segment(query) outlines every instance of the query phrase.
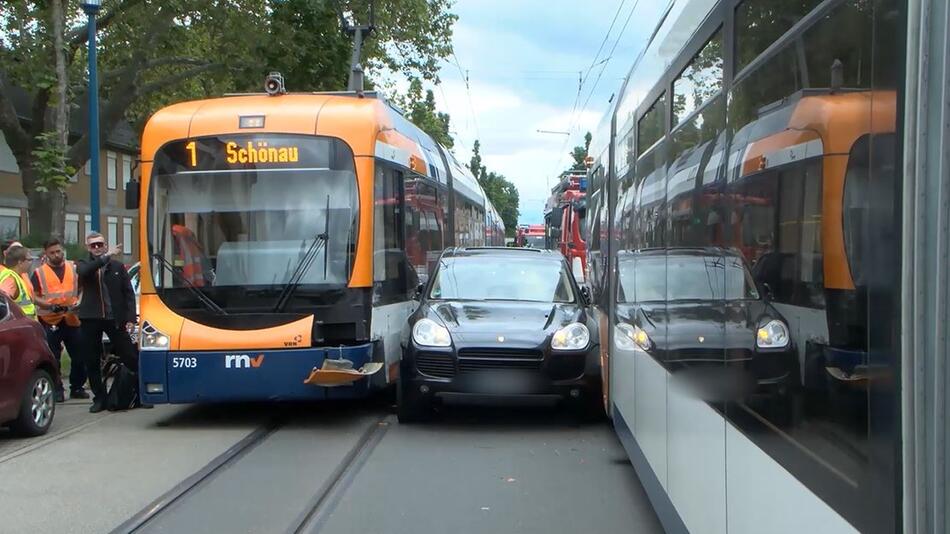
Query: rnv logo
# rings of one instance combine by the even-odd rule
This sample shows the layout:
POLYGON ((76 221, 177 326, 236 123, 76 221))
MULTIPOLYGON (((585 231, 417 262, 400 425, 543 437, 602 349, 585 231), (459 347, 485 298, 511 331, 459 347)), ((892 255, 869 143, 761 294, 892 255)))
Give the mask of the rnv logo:
POLYGON ((254 358, 252 358, 246 354, 242 354, 238 355, 226 355, 225 364, 225 368, 258 368, 263 364, 264 358, 264 354, 260 354, 254 358))

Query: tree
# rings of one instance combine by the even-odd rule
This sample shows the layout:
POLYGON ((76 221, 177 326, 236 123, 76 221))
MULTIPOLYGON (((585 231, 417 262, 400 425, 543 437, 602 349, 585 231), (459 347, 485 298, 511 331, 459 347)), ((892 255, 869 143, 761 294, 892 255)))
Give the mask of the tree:
POLYGON ((574 164, 571 170, 576 171, 587 171, 586 158, 588 157, 590 145, 592 141, 592 134, 588 131, 584 138, 585 142, 583 146, 577 146, 572 150, 571 155, 574 160, 574 164))
POLYGON ((520 197, 516 186, 503 175, 493 172, 489 172, 483 164, 480 152, 480 142, 476 140, 473 147, 473 154, 469 164, 469 168, 480 184, 488 199, 500 214, 506 226, 506 234, 510 237, 514 236, 520 212, 519 207, 520 197))
MULTIPOLYGON (((341 17, 368 22, 368 0, 165 0, 156 3, 143 0, 107 0, 97 21, 102 106, 100 110, 100 141, 107 139, 117 124, 127 118, 139 129, 155 110, 174 101, 215 96, 232 91, 258 90, 267 71, 283 69, 292 90, 342 89, 348 74, 350 43, 340 30, 341 17)), ((78 0, 6 0, 0 20, 0 129, 21 170, 23 191, 27 198, 33 231, 44 234, 62 234, 68 170, 82 167, 89 158, 88 132, 69 140, 68 148, 53 142, 61 113, 50 113, 63 91, 55 72, 67 73, 66 108, 84 116, 87 100, 85 70, 85 26, 78 0), (15 90, 27 90, 31 120, 22 123, 13 104, 15 90), (57 34, 62 33, 63 46, 56 46, 57 34)), ((388 69, 412 78, 437 79, 439 61, 451 53, 452 27, 457 17, 448 12, 449 0, 390 0, 376 18, 377 31, 363 49, 363 62, 369 71, 388 69)))
POLYGON ((403 109, 408 119, 439 143, 448 148, 454 147, 454 141, 449 132, 450 126, 450 118, 448 114, 436 111, 435 98, 432 90, 427 90, 423 97, 422 82, 418 79, 413 79, 406 95, 394 99, 399 106, 403 109))
POLYGON ((480 153, 480 141, 475 139, 472 157, 469 164, 469 168, 474 177, 481 182, 486 177, 486 168, 482 163, 482 159, 480 153))

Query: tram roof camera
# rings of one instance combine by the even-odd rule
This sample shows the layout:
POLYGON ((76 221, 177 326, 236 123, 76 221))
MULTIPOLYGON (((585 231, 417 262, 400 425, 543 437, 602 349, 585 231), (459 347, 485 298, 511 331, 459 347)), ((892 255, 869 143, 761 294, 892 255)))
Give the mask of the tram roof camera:
POLYGON ((271 72, 265 79, 265 91, 269 96, 274 96, 286 93, 286 89, 284 84, 284 80, 282 76, 279 72, 271 72))

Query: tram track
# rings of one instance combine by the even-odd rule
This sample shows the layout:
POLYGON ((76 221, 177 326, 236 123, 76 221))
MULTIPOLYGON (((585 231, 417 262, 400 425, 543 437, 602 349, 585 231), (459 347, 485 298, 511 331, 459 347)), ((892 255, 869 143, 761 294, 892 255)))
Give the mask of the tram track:
MULTIPOLYGON (((111 531, 115 534, 174 531, 173 526, 189 514, 188 509, 200 508, 207 504, 210 496, 219 512, 227 510, 228 502, 227 487, 235 472, 249 472, 262 467, 254 458, 281 450, 281 444, 290 434, 307 432, 306 428, 294 427, 286 416, 270 419, 203 467, 150 503, 133 516, 111 531)), ((319 532, 334 509, 391 424, 391 415, 380 414, 356 427, 344 450, 337 449, 335 456, 326 467, 333 466, 331 471, 323 475, 320 468, 312 471, 297 469, 302 481, 307 477, 316 477, 318 487, 306 501, 302 500, 309 492, 297 493, 302 501, 290 510, 260 509, 277 522, 280 517, 293 518, 286 527, 270 523, 271 531, 298 534, 319 532)), ((204 521, 227 521, 226 514, 221 514, 209 509, 204 521)), ((321 441, 317 437, 314 448, 319 450, 321 441)), ((218 525, 213 523, 205 525, 215 530, 218 525)), ((221 530, 229 529, 222 523, 221 530)), ((280 467, 273 465, 274 472, 280 467)))
POLYGON ((275 418, 260 426, 207 464, 148 505, 129 519, 111 531, 111 534, 127 534, 141 531, 151 522, 165 513, 195 490, 212 479, 225 468, 236 463, 249 452, 262 443, 286 422, 275 418))
POLYGON ((314 534, 320 531, 342 496, 381 440, 391 423, 391 416, 383 416, 369 424, 360 437, 330 476, 312 497, 304 511, 299 515, 291 526, 286 532, 290 534, 314 534))

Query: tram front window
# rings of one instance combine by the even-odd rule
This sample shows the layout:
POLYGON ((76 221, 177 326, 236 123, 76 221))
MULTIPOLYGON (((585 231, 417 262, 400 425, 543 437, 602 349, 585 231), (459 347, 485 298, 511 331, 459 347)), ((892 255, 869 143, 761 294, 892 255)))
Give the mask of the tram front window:
POLYGON ((223 306, 254 289, 264 300, 244 299, 251 307, 274 306, 273 297, 295 280, 300 285, 294 296, 306 296, 309 289, 345 286, 352 270, 358 221, 356 179, 351 163, 339 169, 322 168, 280 169, 229 169, 158 174, 153 179, 149 220, 150 246, 156 289, 174 307, 195 308, 202 305, 193 289, 198 288, 223 306))

